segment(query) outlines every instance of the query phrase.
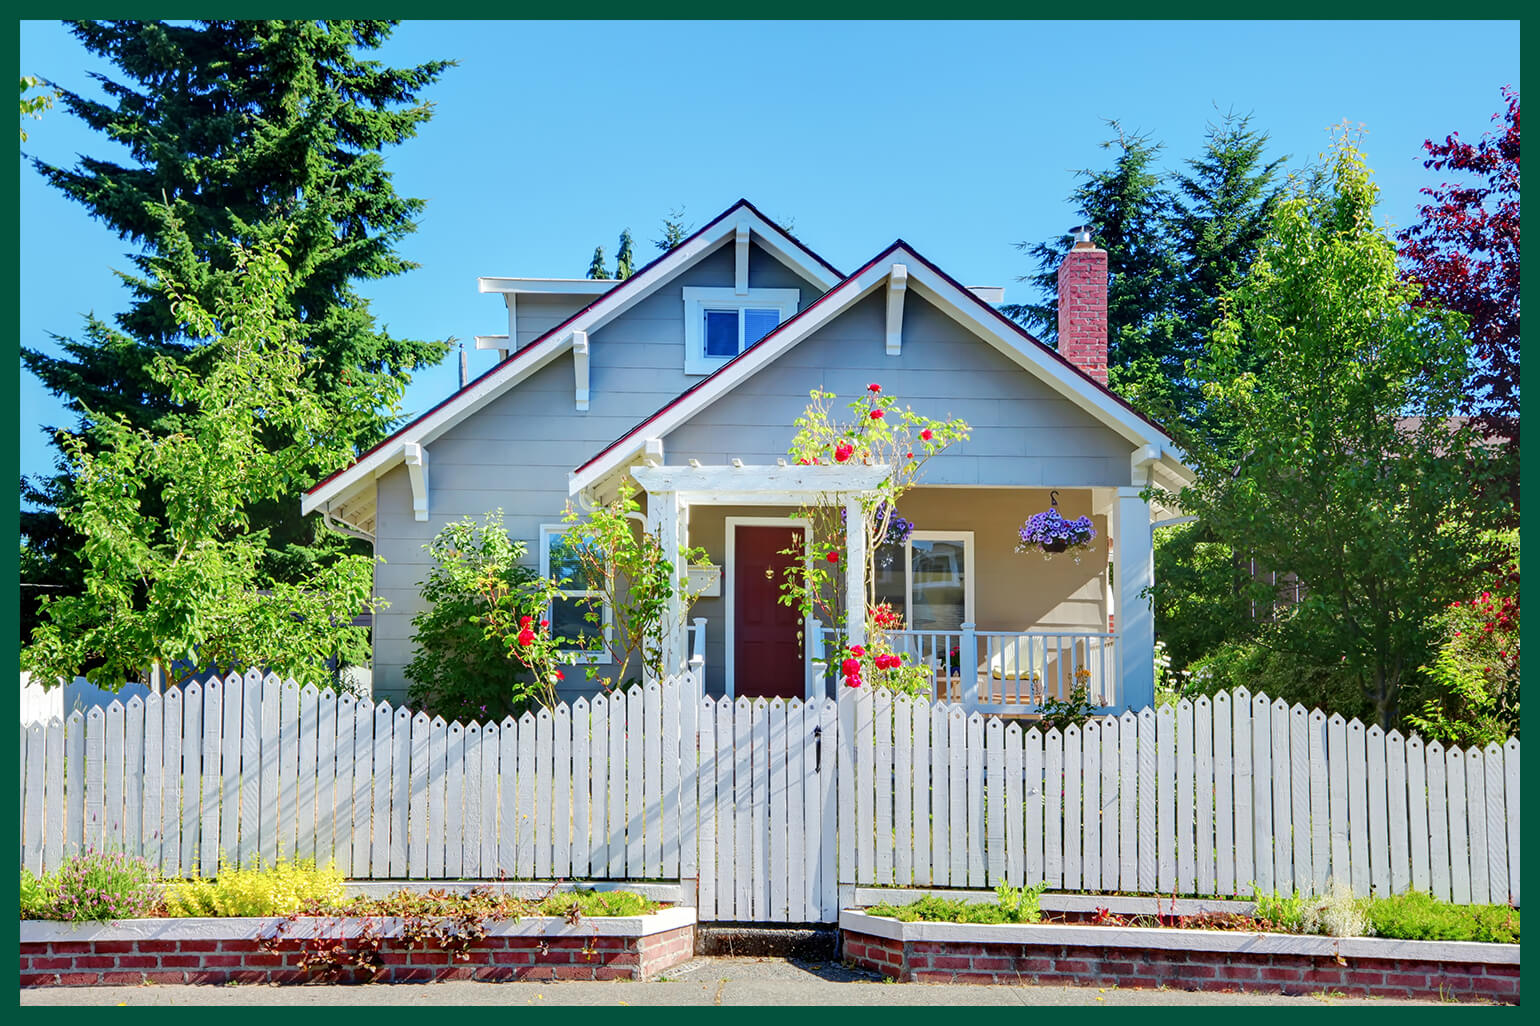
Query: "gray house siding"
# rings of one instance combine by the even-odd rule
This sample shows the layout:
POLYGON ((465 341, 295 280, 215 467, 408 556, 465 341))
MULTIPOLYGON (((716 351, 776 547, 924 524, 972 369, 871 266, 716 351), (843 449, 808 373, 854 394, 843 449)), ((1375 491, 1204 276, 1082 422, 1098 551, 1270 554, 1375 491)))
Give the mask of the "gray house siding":
MULTIPOLYGON (((734 274, 732 246, 726 244, 590 336, 590 411, 575 411, 573 357, 565 354, 428 444, 429 521, 415 521, 408 477, 399 466, 377 480, 376 554, 384 560, 376 569, 376 593, 391 604, 377 614, 374 638, 374 689, 376 696, 398 701, 409 686, 403 670, 413 657, 411 618, 423 608, 418 586, 431 566, 424 547, 446 523, 502 508, 507 532, 529 544, 528 563, 538 565, 539 526, 558 523, 568 500, 567 473, 701 379, 683 374, 683 286, 732 287, 734 274)), ((755 288, 799 288, 806 307, 821 291, 754 244, 750 249, 750 285, 755 288)), ((525 297, 519 297, 520 339, 524 340, 525 297)), ((575 672, 572 696, 584 691, 575 672)))
POLYGON ((885 306, 880 291, 864 299, 668 435, 664 441, 665 462, 721 464, 736 456, 749 463, 771 463, 784 456, 795 431, 790 424, 805 408, 813 387, 836 393, 838 411, 873 382, 922 414, 937 418, 962 417, 972 428, 970 440, 953 446, 928 462, 918 483, 940 485, 1076 487, 1129 485, 1131 444, 912 291, 905 304, 901 355, 888 357, 884 348, 885 306))

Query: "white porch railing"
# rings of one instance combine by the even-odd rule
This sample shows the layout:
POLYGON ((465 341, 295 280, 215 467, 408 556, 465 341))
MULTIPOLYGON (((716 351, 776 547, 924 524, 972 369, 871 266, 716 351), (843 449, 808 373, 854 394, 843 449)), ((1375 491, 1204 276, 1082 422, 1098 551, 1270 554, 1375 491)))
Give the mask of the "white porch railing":
MULTIPOLYGON (((933 700, 958 702, 970 711, 1025 715, 1039 711, 1046 701, 1069 699, 1078 684, 1085 687, 1089 704, 1106 710, 1119 706, 1118 667, 1115 633, 1058 631, 978 631, 969 623, 954 631, 894 631, 887 634, 895 650, 931 672, 934 688, 933 700)), ((815 654, 819 646, 810 646, 809 671, 821 684, 842 645, 841 631, 811 621, 809 637, 822 637, 824 656, 815 654)))

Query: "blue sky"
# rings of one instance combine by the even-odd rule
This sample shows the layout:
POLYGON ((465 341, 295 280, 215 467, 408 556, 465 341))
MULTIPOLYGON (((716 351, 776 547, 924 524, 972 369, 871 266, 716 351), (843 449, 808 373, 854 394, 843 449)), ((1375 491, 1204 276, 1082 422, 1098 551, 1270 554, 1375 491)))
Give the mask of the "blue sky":
MULTIPOLYGON (((1414 220, 1419 189, 1438 180, 1422 167, 1422 140, 1455 132, 1473 140, 1489 128, 1504 84, 1520 85, 1518 24, 1489 22, 547 23, 415 22, 402 25, 379 57, 397 65, 442 57, 461 62, 427 92, 438 112, 419 137, 387 155, 400 192, 428 200, 417 231, 401 249, 422 267, 402 278, 364 286, 378 319, 397 335, 465 340, 473 376, 490 367, 495 354, 474 351, 472 336, 506 331, 503 303, 475 292, 477 275, 581 276, 597 243, 612 255, 619 230, 629 225, 650 260, 659 220, 680 205, 697 226, 743 195, 847 273, 899 236, 968 285, 1005 285, 1008 303, 1028 296, 1015 277, 1032 269, 1012 243, 1049 237, 1076 222, 1066 198, 1076 168, 1105 166, 1106 117, 1164 141, 1170 167, 1198 153, 1207 121, 1223 110, 1249 111, 1295 168, 1324 150, 1329 126, 1345 121, 1366 127, 1365 149, 1382 191, 1382 215, 1397 226, 1414 220)), ((20 339, 23 346, 48 348, 49 333, 74 334, 88 310, 108 318, 125 305, 113 270, 127 268, 125 244, 45 185, 23 158, 20 188, 20 339)), ((91 94, 88 71, 103 71, 58 23, 26 22, 20 29, 21 70, 91 94)), ((23 153, 57 163, 122 153, 56 109, 30 125, 23 153)), ((67 410, 23 371, 19 407, 21 473, 47 472, 53 455, 40 425, 69 422, 67 410)), ((458 362, 452 357, 419 375, 407 391, 404 413, 423 410, 455 388, 458 362)))

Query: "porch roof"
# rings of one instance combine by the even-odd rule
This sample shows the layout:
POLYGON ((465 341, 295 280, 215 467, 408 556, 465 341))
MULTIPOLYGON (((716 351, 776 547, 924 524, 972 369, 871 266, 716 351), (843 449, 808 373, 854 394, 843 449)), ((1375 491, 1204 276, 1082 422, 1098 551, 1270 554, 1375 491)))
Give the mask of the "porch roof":
POLYGON ((638 466, 631 469, 631 476, 650 494, 674 492, 685 502, 752 505, 800 505, 830 494, 860 494, 872 492, 891 476, 893 469, 890 465, 747 465, 737 462, 729 466, 673 465, 638 466))

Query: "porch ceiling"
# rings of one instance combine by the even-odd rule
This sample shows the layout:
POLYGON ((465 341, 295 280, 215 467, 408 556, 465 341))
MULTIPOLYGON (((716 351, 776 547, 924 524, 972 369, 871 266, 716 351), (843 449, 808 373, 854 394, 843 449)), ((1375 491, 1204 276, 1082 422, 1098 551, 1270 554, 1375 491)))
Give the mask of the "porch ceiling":
POLYGON ((755 505, 798 505, 814 501, 822 495, 872 492, 892 474, 892 467, 885 465, 867 466, 747 465, 736 463, 730 466, 665 465, 632 467, 631 476, 650 494, 673 492, 686 502, 755 505))

